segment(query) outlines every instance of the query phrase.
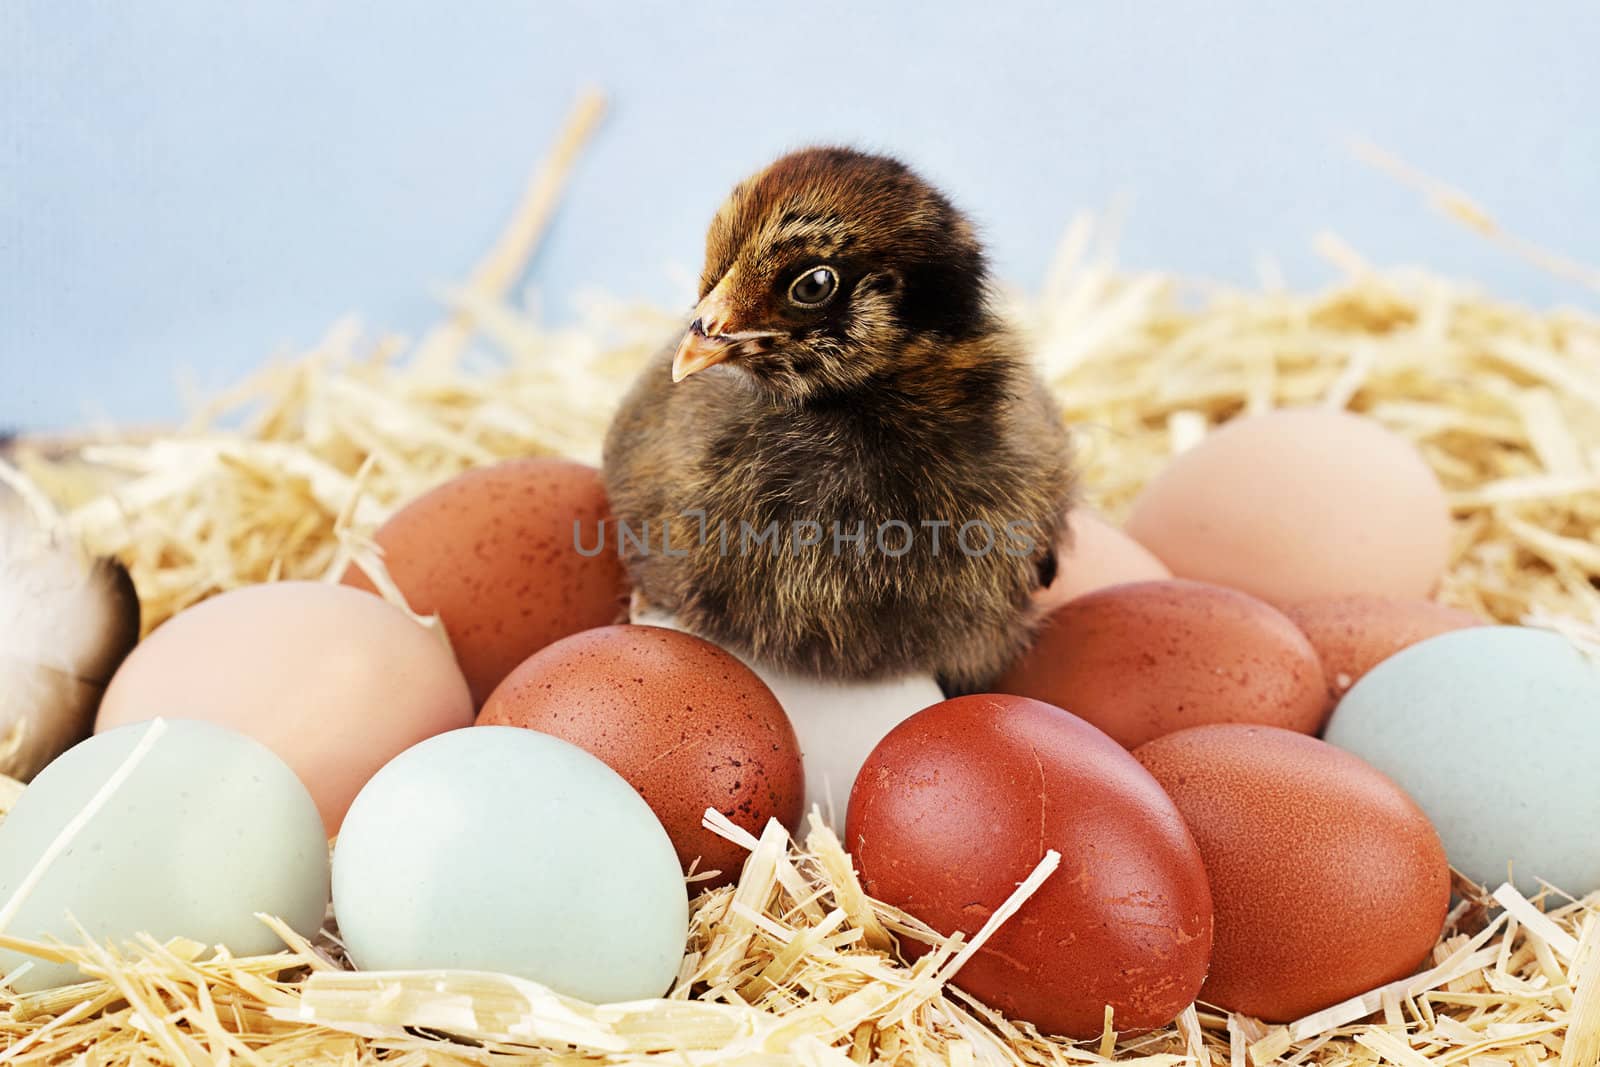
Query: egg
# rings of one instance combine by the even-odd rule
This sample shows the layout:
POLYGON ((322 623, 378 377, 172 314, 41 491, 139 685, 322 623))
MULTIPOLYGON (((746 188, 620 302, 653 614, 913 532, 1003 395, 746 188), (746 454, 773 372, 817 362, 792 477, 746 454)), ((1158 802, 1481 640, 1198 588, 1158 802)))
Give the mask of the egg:
POLYGON ((1438 480, 1413 445, 1368 417, 1333 410, 1291 409, 1239 419, 1224 425, 1199 444, 1176 458, 1138 495, 1125 529, 1179 576, 1234 587, 1277 604, 1353 593, 1424 599, 1433 590, 1450 558, 1452 535, 1449 506, 1438 480))
MULTIPOLYGON (((0 901, 10 901, 48 850, 138 750, 139 760, 48 866, 5 931, 8 936, 82 944, 74 919, 94 940, 127 942, 144 933, 161 942, 178 937, 226 947, 235 956, 267 954, 284 948, 280 938, 254 916, 259 912, 278 917, 303 936, 314 937, 322 923, 329 897, 328 845, 314 801, 291 769, 258 741, 199 720, 130 724, 93 737, 68 750, 34 778, 0 826, 0 901)), ((31 962, 13 987, 26 993, 88 979, 74 965, 40 960, 0 948, 0 973, 31 962)))
MULTIPOLYGON (((910 913, 943 934, 975 934, 1051 849, 1061 854, 1061 865, 954 977, 954 984, 1007 1016, 1028 1021, 1048 1032, 1084 1039, 1101 1034, 1107 1004, 1119 1032, 1131 1033, 1164 1025, 1191 1003, 1206 973, 1212 937, 1212 906, 1201 856, 1176 809, 1154 779, 1121 746, 1073 715, 1036 700, 1004 695, 975 695, 944 701, 897 726, 871 754, 850 796, 847 839, 868 894, 910 913)), ((903 950, 919 956, 926 948, 902 937, 903 950)))
POLYGON ((1434 821, 1454 866, 1468 877, 1491 888, 1506 880, 1514 867, 1515 883, 1525 892, 1535 892, 1541 879, 1578 898, 1600 888, 1600 779, 1594 760, 1600 749, 1600 664, 1557 633, 1531 628, 1490 626, 1451 631, 1409 647, 1374 667, 1341 699, 1328 725, 1326 740, 1361 757, 1398 782, 1434 821))
POLYGON ((675 979, 687 942, 688 900, 678 859, 667 833, 633 787, 589 753, 562 740, 529 729, 477 726, 432 738, 402 753, 375 775, 353 803, 333 859, 333 899, 341 935, 356 965, 371 970, 460 969, 501 973, 532 980, 560 993, 599 1004, 661 996, 675 979))
POLYGON ((1104 518, 1079 508, 1069 514, 1068 534, 1057 552, 1058 563, 1056 576, 1049 586, 1035 593, 1034 604, 1041 613, 1050 613, 1073 598, 1104 587, 1123 583, 1165 579, 1173 577, 1167 567, 1148 550, 1104 518))
POLYGON ((344 814, 359 789, 385 762, 419 740, 472 723, 473 709, 464 679, 444 644, 400 610, 381 599, 344 586, 313 582, 287 581, 241 588, 213 597, 174 616, 139 644, 113 677, 98 713, 97 732, 159 716, 208 720, 252 736, 268 746, 299 775, 315 799, 329 835, 337 833, 344 814))
MULTIPOLYGON (((825 823, 836 831, 843 830, 843 818, 850 790, 869 753, 893 728, 917 712, 943 700, 945 695, 932 675, 913 675, 866 681, 822 679, 793 674, 730 650, 768 686, 786 713, 799 742, 804 771, 806 812, 816 811, 825 823)), ((634 623, 680 630, 674 617, 645 608, 633 614, 634 623)))
POLYGON ((686 633, 657 627, 622 625, 584 631, 551 644, 525 661, 494 690, 478 719, 480 725, 525 727, 560 737, 597 756, 639 791, 665 827, 686 870, 722 872, 719 878, 695 884, 701 888, 731 883, 742 867, 747 850, 702 827, 704 811, 713 807, 757 837, 771 818, 796 829, 802 813, 804 777, 799 746, 785 712, 768 687, 738 659, 714 645, 686 633))
POLYGON ((95 558, 47 507, 37 511, 0 476, 0 774, 27 781, 58 755, 90 735, 99 701, 112 674, 138 640, 141 627, 141 607, 128 571, 116 558, 95 558))
POLYGON ((1029 651, 994 684, 997 690, 1035 698, 1067 709, 1131 748, 1166 733, 1212 722, 1254 722, 1311 733, 1320 729, 1328 710, 1322 670, 1310 641, 1282 612, 1244 593, 1205 583, 1171 580, 1113 586, 1076 598, 1051 616, 1029 651))
MULTIPOLYGON (((390 575, 415 612, 440 615, 478 707, 519 663, 551 642, 585 629, 621 621, 625 617, 626 577, 604 520, 610 511, 598 471, 585 465, 550 457, 507 461, 461 475, 411 502, 388 520, 375 534, 390 575)), ((367 591, 374 588, 363 572, 353 567, 343 580, 367 591)))
POLYGON ((1294 1020, 1413 973, 1428 956, 1442 929, 1450 899, 1450 873, 1442 845, 1425 815, 1399 787, 1360 759, 1312 737, 1269 727, 1220 723, 1170 734, 1142 746, 1134 754, 1171 795, 1198 843, 1210 881, 1216 919, 1212 967, 1199 998, 1222 1008, 1276 1023, 1294 1020))
POLYGON ((1284 612, 1301 628, 1317 651, 1331 697, 1334 701, 1373 667, 1403 649, 1438 634, 1483 624, 1482 620, 1468 612, 1427 600, 1403 600, 1371 595, 1356 595, 1304 601, 1285 606, 1284 612))

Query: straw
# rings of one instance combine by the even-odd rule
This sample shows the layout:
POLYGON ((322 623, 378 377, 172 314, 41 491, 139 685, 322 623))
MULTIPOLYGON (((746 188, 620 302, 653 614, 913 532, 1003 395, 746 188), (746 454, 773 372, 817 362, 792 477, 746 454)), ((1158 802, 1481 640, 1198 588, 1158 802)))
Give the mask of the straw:
MULTIPOLYGON (((1119 1034, 1113 1015, 1094 1041, 1062 1041, 996 1014, 961 986, 961 967, 1051 873, 1047 860, 975 937, 946 936, 866 894, 838 838, 815 817, 799 842, 771 825, 757 838, 708 813, 707 825, 751 850, 738 883, 696 897, 678 983, 661 999, 611 1007, 583 1004, 522 979, 457 972, 357 974, 329 933, 312 943, 285 932, 285 952, 242 960, 186 942, 43 946, 0 935, 4 947, 75 963, 91 980, 71 989, 23 995, 0 988, 0 1058, 34 1063, 469 1064, 676 1063, 1094 1064, 1350 1065, 1380 1063, 1461 1067, 1592 1067, 1600 1056, 1600 903, 1471 888, 1420 973, 1282 1027, 1198 1005, 1155 1034, 1119 1034), (907 938, 930 947, 915 964, 902 962, 894 946, 907 938)), ((1488 618, 1550 627, 1600 655, 1600 321, 1578 310, 1532 311, 1425 272, 1379 270, 1332 234, 1317 245, 1346 275, 1322 293, 1196 286, 1165 274, 1120 272, 1102 252, 1093 221, 1075 222, 1040 296, 1007 295, 1004 311, 1027 338, 1076 435, 1091 505, 1116 518, 1167 460, 1240 413, 1307 404, 1364 412, 1414 443, 1442 481, 1455 512, 1456 543, 1439 598, 1488 618)), ((591 298, 578 326, 550 330, 507 298, 601 109, 586 97, 546 166, 537 170, 504 239, 451 299, 451 315, 417 347, 341 323, 305 355, 273 364, 207 406, 182 428, 16 445, 5 478, 54 510, 91 551, 119 556, 136 579, 148 628, 220 591, 270 579, 335 577, 355 561, 397 602, 371 534, 397 506, 459 472, 501 458, 558 453, 594 463, 615 400, 641 363, 682 325, 676 314, 591 298)), ((1590 270, 1503 237, 1483 211, 1401 170, 1458 218, 1583 284, 1590 270)), ((0 920, 27 898, 25 882, 0 920)))

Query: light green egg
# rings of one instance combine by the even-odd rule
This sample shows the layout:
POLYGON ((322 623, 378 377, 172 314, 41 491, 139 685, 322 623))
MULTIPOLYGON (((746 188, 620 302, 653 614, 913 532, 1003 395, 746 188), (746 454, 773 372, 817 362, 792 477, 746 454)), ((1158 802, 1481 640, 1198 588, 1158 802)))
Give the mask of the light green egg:
POLYGON ((602 1004, 665 994, 677 974, 687 937, 688 897, 679 861, 665 830, 638 792, 605 764, 576 746, 541 733, 513 727, 477 726, 438 735, 403 752, 371 779, 356 798, 342 826, 333 861, 334 906, 342 937, 355 963, 368 970, 461 969, 504 973, 536 981, 560 993, 602 1004))
POLYGON ((1414 799, 1435 824, 1453 867, 1492 889, 1505 881, 1512 866, 1519 889, 1533 891, 1541 879, 1579 897, 1600 888, 1600 701, 1600 665, 1558 633, 1519 627, 1480 627, 1443 634, 1406 649, 1370 671, 1343 697, 1327 727, 1326 740, 1358 755, 1389 776, 1414 799))
MULTIPOLYGON (((129 941, 144 933, 161 942, 178 936, 227 948, 237 957, 281 950, 282 941, 255 916, 259 912, 279 917, 303 935, 314 936, 326 914, 330 879, 327 841, 319 813, 306 788, 281 759, 255 740, 211 723, 165 719, 143 757, 35 883, 4 933, 26 939, 83 943, 74 921, 97 940, 129 941)), ((0 827, 0 907, 5 907, 44 854, 129 757, 153 724, 138 722, 82 741, 53 762, 29 785, 0 827)), ((0 950, 0 971, 9 972, 28 960, 33 966, 14 983, 17 991, 32 991, 85 980, 76 967, 0 950)))

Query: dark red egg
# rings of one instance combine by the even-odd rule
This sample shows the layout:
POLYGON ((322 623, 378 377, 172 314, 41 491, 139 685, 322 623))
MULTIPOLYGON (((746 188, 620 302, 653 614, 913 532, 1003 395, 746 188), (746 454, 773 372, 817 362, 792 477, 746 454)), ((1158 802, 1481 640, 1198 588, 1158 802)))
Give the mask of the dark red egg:
MULTIPOLYGON (((921 711, 893 730, 873 751, 856 781, 849 804, 847 839, 868 893, 915 916, 943 934, 975 934, 1051 849, 1061 854, 1061 865, 954 978, 955 985, 1009 1016, 1031 1022, 1046 1032, 1088 1039, 1101 1033, 1108 1004, 1119 1032, 1135 1032, 1164 1025, 1191 1003, 1206 974, 1212 935, 1211 899, 1200 853, 1176 809, 1156 781, 1117 743, 1072 714, 1036 700, 1006 695, 977 695, 948 700, 921 711)), ((906 941, 907 955, 921 955, 927 947, 906 941)))

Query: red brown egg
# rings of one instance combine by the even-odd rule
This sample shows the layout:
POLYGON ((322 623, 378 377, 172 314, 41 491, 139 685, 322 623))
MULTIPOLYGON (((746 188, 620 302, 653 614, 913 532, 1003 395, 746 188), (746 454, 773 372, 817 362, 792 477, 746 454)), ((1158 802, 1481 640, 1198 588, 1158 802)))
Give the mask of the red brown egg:
POLYGON ((1169 734, 1142 747, 1134 754, 1166 789, 1187 821, 1205 861, 1217 915, 1212 968, 1200 997, 1205 1002, 1272 1022, 1292 1021, 1413 973, 1429 954, 1442 929, 1450 897, 1450 872, 1438 834, 1417 805, 1392 781, 1355 756, 1309 736, 1267 727, 1223 724, 1169 734))
MULTIPOLYGON (((463 474, 411 502, 389 519, 375 535, 393 579, 415 612, 440 615, 478 708, 503 678, 532 653, 564 636, 625 618, 627 580, 613 541, 602 543, 600 524, 609 511, 599 472, 579 463, 549 458, 513 460, 463 474)), ((344 575, 343 582, 370 591, 374 588, 360 569, 353 567, 344 575)))
MULTIPOLYGON (((1117 1030, 1127 1033, 1163 1026, 1191 1003, 1206 973, 1212 930, 1211 900, 1199 851, 1169 798, 1127 751, 1077 717, 1039 701, 1008 695, 973 695, 945 701, 914 715, 891 732, 867 759, 851 794, 846 837, 868 893, 917 917, 941 933, 974 935, 1051 850, 1061 853, 1061 865, 954 977, 954 984, 1010 1017, 1027 1020, 1046 1032, 1084 1038, 1101 1034, 1106 1006, 1111 1005, 1117 1030)), ((919 957, 927 947, 903 938, 906 954, 919 957)))
POLYGON ((1042 700, 1069 710, 1131 749, 1169 732, 1214 722, 1253 722, 1315 734, 1328 715, 1325 685, 1316 652, 1304 634, 1282 612, 1246 594, 1205 583, 1171 580, 1124 584, 1095 591, 1068 602, 1049 618, 1032 647, 996 683, 994 689, 1042 700))
POLYGON ((665 827, 686 870, 722 872, 718 878, 695 886, 728 884, 740 871, 747 851, 702 827, 706 808, 715 808, 756 836, 773 817, 793 829, 801 818, 805 789, 801 757, 794 730, 776 698, 758 676, 732 655, 693 635, 657 627, 620 624, 586 631, 553 643, 525 661, 496 688, 479 717, 478 724, 526 727, 575 743, 610 766, 639 791, 665 827))
POLYGON ((1429 638, 1450 631, 1483 625, 1484 621, 1468 612, 1429 600, 1405 600, 1358 594, 1347 596, 1306 600, 1284 607, 1285 612, 1307 636, 1320 657, 1331 700, 1336 700, 1377 664, 1404 649, 1429 638))

